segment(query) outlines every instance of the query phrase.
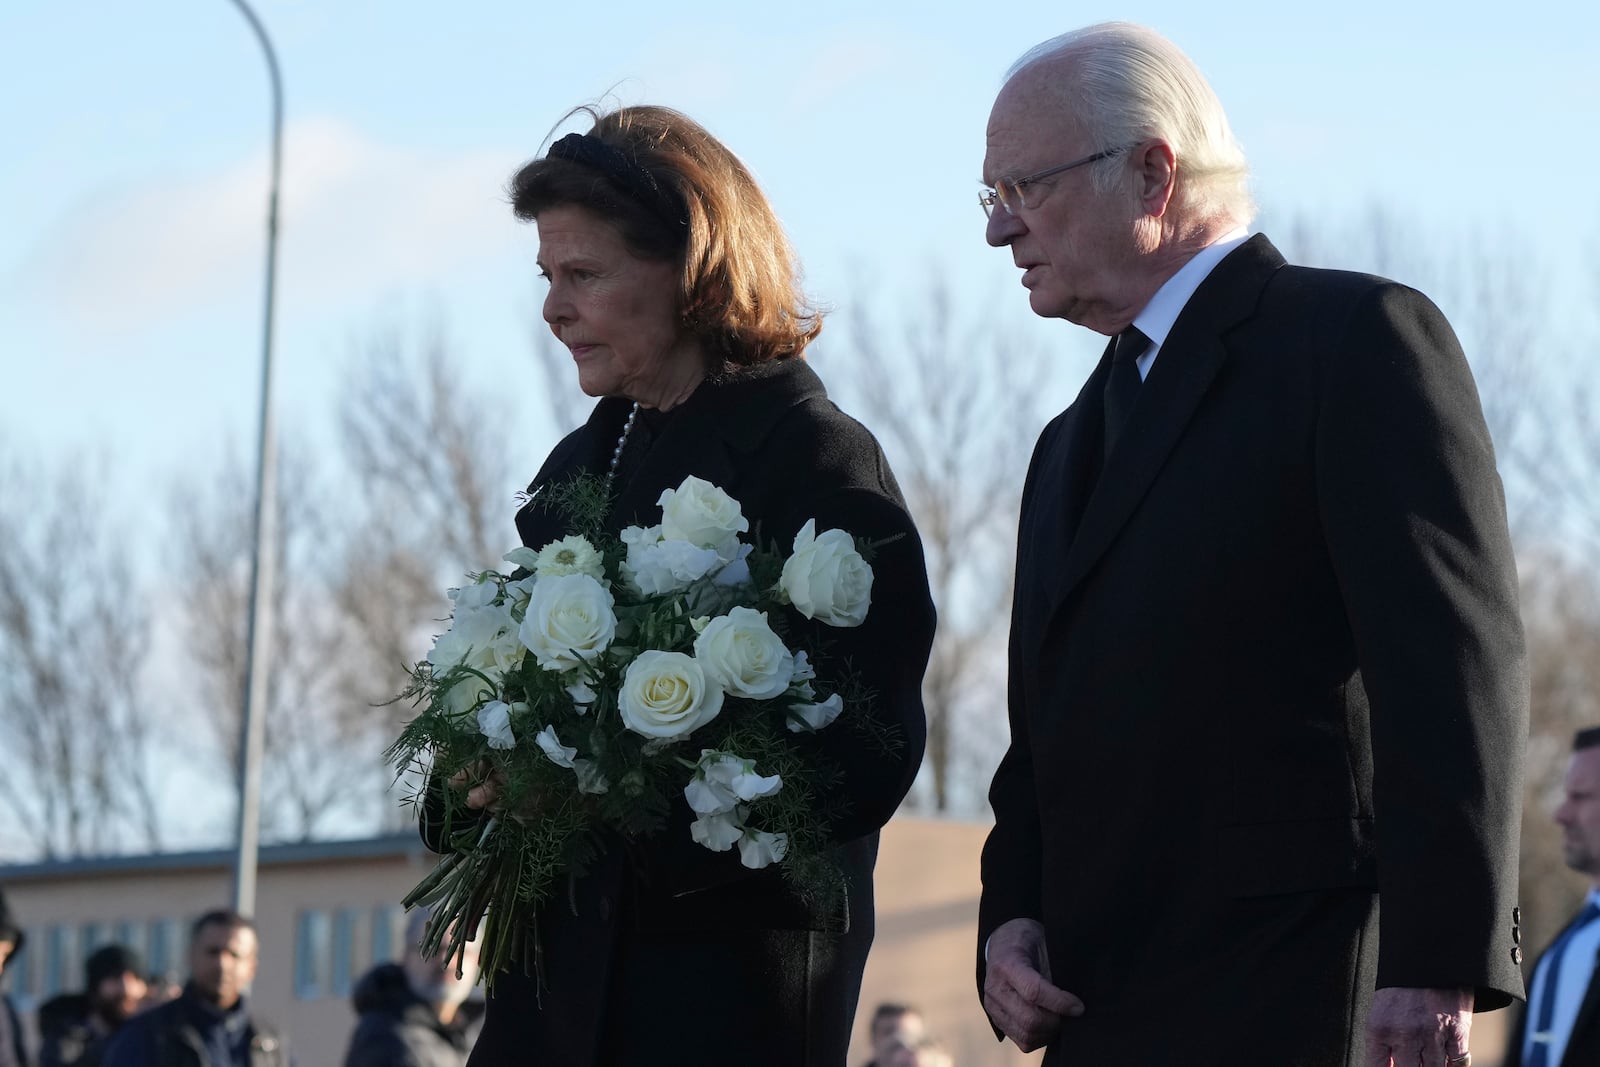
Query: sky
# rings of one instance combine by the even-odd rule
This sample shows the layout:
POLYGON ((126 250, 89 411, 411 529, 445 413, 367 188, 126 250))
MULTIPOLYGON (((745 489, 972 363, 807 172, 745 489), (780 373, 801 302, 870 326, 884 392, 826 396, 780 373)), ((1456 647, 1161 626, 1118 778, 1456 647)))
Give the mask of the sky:
MULTIPOLYGON (((1147 23, 1176 40, 1210 77, 1251 160, 1264 231, 1299 217, 1337 223, 1381 207, 1423 235, 1504 234, 1532 253, 1542 278, 1561 293, 1594 264, 1600 221, 1592 176, 1600 172, 1600 14, 1594 4, 1346 0, 1338 5, 1281 3, 974 4, 899 2, 541 4, 500 0, 255 0, 279 56, 287 96, 274 393, 281 423, 291 430, 328 424, 347 357, 364 336, 397 323, 442 322, 463 377, 522 396, 537 386, 526 337, 539 324, 534 232, 511 219, 502 190, 513 169, 539 152, 570 108, 603 100, 670 105, 698 119, 745 160, 772 200, 803 262, 811 295, 844 315, 863 299, 911 293, 940 271, 963 299, 1061 357, 1051 410, 1067 404, 1102 342, 1070 325, 1033 319, 1007 254, 984 246, 977 195, 987 114, 1004 71, 1029 46, 1075 26, 1115 17, 1147 23)), ((254 36, 230 0, 151 0, 138 4, 3 0, 0 24, 0 442, 30 460, 55 463, 99 448, 112 456, 106 492, 131 543, 149 545, 162 535, 164 492, 145 491, 205 458, 253 449, 259 398, 269 100, 265 67, 254 36)), ((533 419, 508 447, 529 474, 562 429, 533 419)), ((840 332, 825 335, 818 368, 850 358, 840 332)))

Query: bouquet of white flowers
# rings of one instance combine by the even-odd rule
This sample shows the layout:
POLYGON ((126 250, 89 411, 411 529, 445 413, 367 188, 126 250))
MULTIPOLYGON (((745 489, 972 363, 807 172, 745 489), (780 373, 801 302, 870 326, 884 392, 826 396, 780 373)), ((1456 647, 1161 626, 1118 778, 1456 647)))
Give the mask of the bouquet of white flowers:
POLYGON ((422 710, 388 751, 396 770, 431 775, 448 853, 404 901, 435 909, 423 948, 457 954, 482 921, 480 959, 488 981, 514 959, 537 960, 533 913, 548 900, 557 878, 579 874, 612 834, 631 839, 661 830, 674 795, 682 795, 695 816, 688 830, 694 842, 754 869, 777 863, 799 892, 824 896, 841 891, 839 874, 825 858, 826 826, 838 809, 837 778, 818 746, 795 743, 872 698, 842 669, 824 684, 812 660, 821 650, 792 648, 790 611, 836 628, 860 626, 870 606, 873 548, 844 532, 803 525, 788 556, 745 542, 749 527, 739 503, 718 487, 692 476, 661 495, 662 523, 607 536, 602 522, 608 503, 603 482, 586 476, 548 492, 579 532, 538 549, 519 548, 505 555, 512 573, 484 572, 451 593, 452 617, 405 692, 422 710), (470 812, 444 783, 492 785, 496 801, 486 813, 470 812))

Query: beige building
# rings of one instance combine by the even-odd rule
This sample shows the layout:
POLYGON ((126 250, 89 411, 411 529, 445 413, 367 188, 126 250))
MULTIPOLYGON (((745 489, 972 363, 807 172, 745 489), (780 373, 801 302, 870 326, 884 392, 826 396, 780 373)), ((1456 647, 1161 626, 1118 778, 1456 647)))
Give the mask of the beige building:
MULTIPOLYGON (((275 846, 263 849, 259 873, 257 921, 262 946, 253 998, 256 1011, 288 1033, 299 1067, 338 1067, 355 1020, 348 998, 353 985, 373 963, 398 956, 402 946, 404 918, 398 901, 431 867, 433 858, 410 833, 376 839, 275 846)), ((977 1004, 973 974, 978 855, 987 827, 978 824, 900 817, 885 830, 878 868, 878 934, 864 986, 851 1065, 868 1060, 864 1031, 873 1006, 884 999, 920 1006, 961 1067, 1000 1067, 1037 1061, 995 1041, 977 1004)), ((28 1025, 39 1004, 57 992, 81 990, 83 959, 98 945, 115 940, 139 949, 151 970, 183 977, 189 925, 199 914, 227 903, 231 876, 231 853, 217 851, 149 856, 132 856, 0 867, 0 884, 27 934, 27 948, 6 967, 7 985, 28 1025)))

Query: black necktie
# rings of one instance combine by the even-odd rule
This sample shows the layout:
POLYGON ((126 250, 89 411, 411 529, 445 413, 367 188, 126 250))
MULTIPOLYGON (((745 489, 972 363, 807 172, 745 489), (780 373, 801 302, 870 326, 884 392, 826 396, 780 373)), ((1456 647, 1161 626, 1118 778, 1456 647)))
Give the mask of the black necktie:
POLYGON ((1137 399, 1142 382, 1136 360, 1149 346, 1149 339, 1135 327, 1131 326, 1118 334, 1114 342, 1112 365, 1104 391, 1104 422, 1103 457, 1108 457, 1137 399))

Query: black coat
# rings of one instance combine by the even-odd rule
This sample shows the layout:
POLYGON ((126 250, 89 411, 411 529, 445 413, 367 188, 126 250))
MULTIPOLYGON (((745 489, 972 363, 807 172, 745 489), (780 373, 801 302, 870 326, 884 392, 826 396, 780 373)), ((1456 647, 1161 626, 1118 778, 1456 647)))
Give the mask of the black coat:
POLYGON ((1526 686, 1514 564, 1492 448, 1465 358, 1441 313, 1419 293, 1371 276, 1290 267, 1260 235, 1229 254, 1196 290, 1167 337, 1103 472, 1099 452, 1108 352, 1076 400, 1042 432, 1025 487, 1012 629, 1009 704, 1013 742, 991 785, 996 824, 984 849, 980 939, 1012 917, 1042 921, 1056 984, 1085 1000, 1085 1015, 1067 1022, 1046 1063, 1271 1063, 1276 1067, 1335 1067, 1358 1062, 1363 1017, 1374 986, 1475 987, 1480 1011, 1523 995, 1513 931, 1526 686))
POLYGON ((41 1067, 99 1067, 112 1036, 111 1032, 103 1030, 93 1019, 92 1009, 87 993, 57 995, 39 1007, 38 1022, 41 1039, 39 1059, 41 1067))
MULTIPOLYGON (((134 1016, 121 1027, 105 1050, 102 1061, 105 1067, 217 1067, 206 1048, 202 1030, 211 1024, 213 1013, 199 1002, 191 987, 187 987, 180 996, 134 1016)), ((274 1029, 245 1013, 240 1016, 250 1067, 292 1067, 286 1043, 274 1029)), ((232 1014, 245 1011, 237 1006, 232 1014)))
MULTIPOLYGON (((921 545, 880 447, 868 432, 833 406, 809 365, 789 359, 704 383, 671 413, 639 419, 618 484, 612 526, 659 523, 658 496, 694 473, 739 499, 754 534, 787 548, 806 519, 876 540, 903 534, 874 559, 873 605, 863 627, 827 631, 829 663, 849 662, 878 693, 874 713, 897 730, 903 744, 889 756, 836 723, 813 739, 843 768, 849 811, 833 829, 850 892, 844 913, 824 914, 789 891, 776 867, 750 872, 733 853, 712 853, 692 843, 687 828, 691 812, 679 799, 666 829, 640 849, 611 849, 587 876, 539 913, 546 991, 516 969, 497 977, 471 1064, 573 1067, 592 1064, 717 1065, 843 1065, 873 927, 872 877, 879 828, 890 818, 915 777, 926 738, 920 686, 932 642, 934 619, 921 545)), ((581 471, 604 473, 630 405, 619 398, 599 402, 587 423, 556 446, 529 491, 581 471)), ((567 532, 536 496, 516 520, 524 544, 537 549, 567 532)), ((796 640, 807 648, 806 627, 798 626, 796 640)))

